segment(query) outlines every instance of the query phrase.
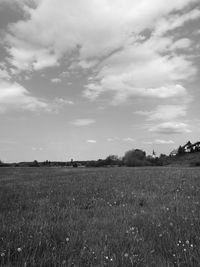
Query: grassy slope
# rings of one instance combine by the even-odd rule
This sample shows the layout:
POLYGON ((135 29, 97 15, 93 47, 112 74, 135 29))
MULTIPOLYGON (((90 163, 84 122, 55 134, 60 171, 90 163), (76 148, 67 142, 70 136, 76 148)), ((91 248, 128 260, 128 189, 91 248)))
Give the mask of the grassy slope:
POLYGON ((196 166, 194 165, 200 166, 200 152, 195 152, 197 153, 188 153, 171 158, 171 165, 175 165, 192 166, 196 166))
POLYGON ((189 266, 200 266, 200 168, 127 168, 85 169, 70 170, 62 168, 0 168, 0 266, 98 266, 189 266))

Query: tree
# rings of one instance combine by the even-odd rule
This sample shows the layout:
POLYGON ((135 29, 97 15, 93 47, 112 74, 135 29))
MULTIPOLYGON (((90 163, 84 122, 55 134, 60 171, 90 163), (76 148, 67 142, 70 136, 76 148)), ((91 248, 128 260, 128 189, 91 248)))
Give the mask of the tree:
POLYGON ((179 145, 178 151, 178 155, 181 155, 185 153, 185 151, 184 147, 180 146, 179 145))
POLYGON ((119 159, 117 155, 110 155, 104 160, 104 164, 107 165, 117 165, 119 163, 119 159))
POLYGON ((134 150, 127 151, 124 156, 123 160, 125 165, 128 166, 141 166, 148 165, 148 163, 146 159, 146 152, 143 151, 139 149, 132 149, 134 150))

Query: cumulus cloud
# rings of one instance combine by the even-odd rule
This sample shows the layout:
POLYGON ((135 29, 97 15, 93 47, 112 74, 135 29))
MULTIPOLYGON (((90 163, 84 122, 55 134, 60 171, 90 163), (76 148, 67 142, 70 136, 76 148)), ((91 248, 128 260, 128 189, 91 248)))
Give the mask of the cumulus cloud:
POLYGON ((96 81, 88 84, 84 93, 85 96, 91 99, 94 99, 104 92, 110 91, 115 94, 114 102, 116 103, 121 102, 132 96, 160 98, 183 97, 187 96, 187 91, 185 87, 177 82, 191 78, 196 72, 196 70, 191 63, 186 57, 178 55, 171 56, 167 55, 163 56, 159 55, 155 50, 163 46, 163 42, 159 47, 159 41, 153 40, 155 41, 150 40, 140 44, 128 46, 121 51, 110 56, 105 62, 106 66, 102 67, 96 77, 95 76, 96 81))
POLYGON ((94 99, 103 93, 109 91, 114 94, 114 104, 121 102, 132 96, 160 98, 180 97, 186 95, 187 91, 181 82, 191 78, 196 73, 196 69, 191 60, 182 53, 177 54, 173 51, 192 47, 192 42, 187 38, 179 38, 170 33, 187 22, 200 17, 200 11, 196 9, 191 10, 190 4, 199 0, 174 0, 170 2, 163 0, 119 0, 115 1, 105 0, 99 1, 83 0, 60 0, 58 5, 57 0, 34 0, 34 8, 22 1, 27 14, 26 19, 10 25, 5 39, 9 56, 9 62, 20 71, 25 70, 39 70, 47 67, 58 66, 63 59, 72 63, 70 68, 96 68, 96 74, 93 78, 85 87, 84 95, 90 99, 94 99), (144 34, 145 30, 149 34, 144 34))
POLYGON ((186 116, 187 106, 185 105, 159 105, 157 108, 152 111, 137 111, 134 113, 141 115, 147 116, 147 120, 151 121, 156 120, 164 120, 168 121, 182 116, 186 116))
POLYGON ((72 124, 76 126, 87 126, 95 123, 96 121, 94 119, 90 119, 86 118, 87 119, 77 119, 70 122, 72 124))
POLYGON ((150 132, 154 132, 156 133, 169 135, 173 134, 190 133, 191 131, 188 124, 179 122, 166 122, 150 127, 149 130, 150 132))
POLYGON ((17 83, 13 83, 5 81, 0 81, 0 113, 4 112, 8 110, 12 110, 17 109, 34 111, 43 110, 47 110, 49 105, 45 102, 31 95, 28 90, 24 88, 24 87, 17 83))

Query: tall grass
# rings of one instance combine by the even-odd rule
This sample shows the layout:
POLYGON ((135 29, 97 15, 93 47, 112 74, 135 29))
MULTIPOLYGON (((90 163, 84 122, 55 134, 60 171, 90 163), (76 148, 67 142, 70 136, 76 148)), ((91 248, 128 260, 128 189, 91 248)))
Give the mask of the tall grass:
POLYGON ((128 168, 82 169, 49 168, 0 168, 0 266, 78 266, 82 267, 87 266, 156 266, 160 267, 175 266, 200 266, 200 168, 128 168))

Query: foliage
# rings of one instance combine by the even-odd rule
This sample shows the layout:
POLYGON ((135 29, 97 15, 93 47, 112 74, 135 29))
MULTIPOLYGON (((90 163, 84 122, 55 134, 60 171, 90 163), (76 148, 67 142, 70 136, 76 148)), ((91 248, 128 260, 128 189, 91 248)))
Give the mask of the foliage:
POLYGON ((134 150, 130 150, 126 152, 124 156, 123 161, 125 165, 130 167, 137 166, 143 166, 148 165, 147 163, 146 156, 146 152, 143 151, 139 149, 132 149, 134 150))

